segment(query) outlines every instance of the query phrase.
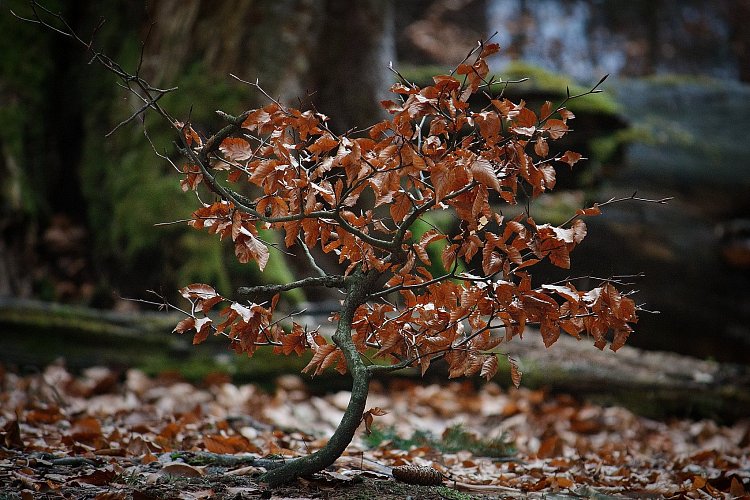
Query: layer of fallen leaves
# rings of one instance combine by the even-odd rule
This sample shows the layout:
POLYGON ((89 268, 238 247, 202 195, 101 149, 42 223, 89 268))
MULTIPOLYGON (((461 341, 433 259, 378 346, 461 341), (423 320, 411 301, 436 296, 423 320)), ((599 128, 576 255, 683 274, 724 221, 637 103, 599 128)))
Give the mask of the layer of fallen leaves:
MULTIPOLYGON (((256 478, 263 469, 251 463, 255 457, 284 458, 307 454, 322 446, 340 420, 350 394, 343 392, 320 396, 309 395, 302 379, 294 376, 279 377, 273 394, 252 385, 235 385, 225 376, 213 376, 197 386, 167 375, 153 380, 135 369, 121 374, 105 368, 92 368, 77 377, 55 364, 32 376, 3 373, 0 400, 0 488, 26 498, 43 494, 97 498, 156 498, 165 493, 180 498, 235 497, 262 493, 256 478)), ((390 468, 406 464, 434 467, 445 476, 444 485, 483 495, 514 496, 565 493, 589 496, 596 493, 701 498, 739 496, 750 490, 750 420, 723 427, 711 421, 651 421, 618 407, 605 408, 577 401, 570 396, 523 389, 506 391, 491 382, 477 389, 470 383, 426 386, 396 380, 385 387, 376 381, 369 402, 375 426, 392 429, 400 436, 410 436, 418 431, 437 436, 459 424, 482 439, 510 439, 518 453, 509 459, 491 459, 463 451, 445 453, 427 444, 399 450, 388 440, 371 449, 365 444, 364 427, 343 458, 317 479, 330 485, 361 480, 393 481, 390 468)))

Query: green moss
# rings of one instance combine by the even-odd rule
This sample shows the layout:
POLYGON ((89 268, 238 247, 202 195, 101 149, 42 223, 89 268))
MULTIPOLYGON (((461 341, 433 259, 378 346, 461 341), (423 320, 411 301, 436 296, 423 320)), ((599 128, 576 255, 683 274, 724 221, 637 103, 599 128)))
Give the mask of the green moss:
POLYGON ((472 500, 476 497, 445 486, 437 486, 436 490, 440 497, 445 499, 452 500, 472 500))
MULTIPOLYGON (((586 204, 585 193, 583 190, 570 190, 548 193, 546 193, 535 200, 531 207, 531 214, 538 223, 547 223, 559 225, 566 221, 577 212, 575 211, 586 204)), ((513 211, 507 211, 509 216, 517 211, 520 213, 524 209, 516 205, 513 211)))
MULTIPOLYGON (((168 356, 168 353, 156 354, 140 363, 139 367, 146 373, 154 376, 164 372, 176 372, 189 381, 198 382, 203 380, 207 375, 215 373, 223 373, 231 375, 237 382, 255 381, 261 384, 265 382, 272 385, 273 379, 284 373, 299 373, 310 360, 311 355, 307 354, 302 356, 282 356, 274 355, 271 348, 261 348, 251 358, 244 355, 238 355, 231 350, 227 343, 226 354, 218 355, 206 355, 206 350, 201 351, 201 346, 188 346, 188 350, 183 357, 168 356)), ((328 380, 331 374, 321 376, 321 380, 328 380)))
MULTIPOLYGON (((480 496, 463 493, 445 486, 427 486, 413 485, 395 481, 388 481, 364 477, 364 479, 342 487, 337 487, 335 496, 341 500, 370 500, 374 498, 382 500, 425 499, 439 499, 466 500, 474 498, 480 498, 480 496)), ((288 491, 281 488, 281 491, 285 493, 285 497, 299 497, 299 490, 289 489, 288 491)))
MULTIPOLYGON (((641 143, 651 145, 655 145, 665 142, 665 134, 670 132, 650 124, 642 123, 632 125, 608 135, 593 138, 589 143, 589 147, 591 150, 591 158, 602 164, 618 161, 617 154, 621 148, 634 143, 641 143)), ((696 139, 690 134, 688 134, 684 131, 674 130, 675 133, 669 135, 669 141, 675 140, 680 141, 683 146, 687 146, 693 143, 696 139)))
MULTIPOLYGON (((82 185, 90 207, 89 220, 96 239, 96 253, 98 260, 118 270, 114 279, 135 292, 153 287, 170 290, 189 282, 211 282, 225 293, 230 293, 233 287, 250 283, 283 282, 292 278, 282 256, 273 250, 266 272, 261 275, 254 265, 238 265, 229 244, 204 234, 199 235, 185 224, 153 226, 158 223, 185 220, 198 205, 194 193, 183 193, 179 184, 180 177, 168 163, 157 156, 138 125, 125 127, 106 140, 102 140, 104 127, 112 128, 118 121, 132 113, 134 103, 118 101, 113 97, 105 100, 111 103, 88 117, 86 128, 88 132, 82 168, 82 185)), ((214 74, 199 61, 192 65, 179 82, 180 91, 165 95, 161 102, 180 119, 190 119, 197 131, 210 130, 223 125, 215 113, 216 108, 234 112, 243 108, 246 89, 227 83, 226 79, 214 74)), ((174 131, 164 123, 146 118, 149 137, 158 151, 172 157, 179 167, 182 162, 176 152, 174 131)), ((122 59, 125 66, 139 53, 132 47, 124 47, 122 59)), ((299 290, 285 296, 295 304, 305 298, 299 290)), ((211 194, 203 193, 202 198, 210 200, 211 194)))
POLYGON ((382 427, 375 424, 371 429, 370 434, 363 436, 363 440, 368 447, 375 448, 386 443, 392 448, 402 450, 408 450, 412 448, 427 445, 433 441, 433 437, 429 432, 417 430, 408 438, 401 437, 396 431, 394 427, 382 427))
POLYGON ((663 73, 659 74, 654 74, 639 78, 641 80, 662 87, 673 87, 677 88, 682 87, 687 84, 697 85, 703 88, 722 90, 726 89, 726 81, 705 75, 668 73, 663 73))
POLYGON ((447 428, 440 438, 435 438, 430 432, 417 430, 408 438, 400 437, 393 427, 382 428, 374 425, 370 434, 364 437, 365 443, 372 448, 387 444, 391 448, 403 450, 408 450, 414 447, 428 446, 446 453, 453 453, 461 451, 468 451, 478 456, 494 458, 506 458, 515 452, 514 448, 507 436, 489 439, 481 438, 466 429, 460 423, 447 428))
MULTIPOLYGON (((562 100, 566 95, 566 88, 569 88, 571 96, 583 93, 590 89, 575 82, 568 76, 551 72, 540 67, 520 61, 513 61, 502 70, 493 76, 498 83, 491 86, 491 92, 496 95, 506 88, 506 82, 529 79, 521 83, 508 83, 506 93, 522 97, 532 94, 536 95, 543 94, 546 98, 562 100)), ((583 112, 603 114, 616 114, 620 113, 620 107, 610 94, 604 92, 569 101, 566 107, 575 112, 583 112)), ((408 80, 422 86, 433 84, 432 76, 440 74, 447 74, 451 69, 434 66, 407 66, 399 69, 400 73, 408 80)), ((592 78, 591 86, 597 82, 601 75, 592 78)))
MULTIPOLYGON (((550 99, 555 97, 564 98, 566 94, 566 88, 570 90, 570 95, 577 95, 587 92, 591 87, 578 84, 567 76, 551 72, 540 67, 520 61, 512 61, 501 73, 496 75, 496 79, 504 82, 529 78, 526 82, 511 84, 513 93, 522 96, 527 93, 539 93, 548 95, 550 99)), ((619 105, 608 92, 601 92, 570 101, 565 106, 575 112, 583 112, 601 114, 617 114, 621 111, 619 105)), ((505 83, 493 85, 493 91, 498 92, 505 87, 505 83)), ((595 84, 602 75, 598 75, 592 78, 591 86, 595 84)))
POLYGON ((475 455, 493 458, 504 458, 513 454, 515 450, 509 437, 505 435, 498 438, 481 438, 470 432, 459 423, 450 427, 444 432, 437 448, 444 452, 456 452, 464 450, 468 450, 475 455))
MULTIPOLYGON (((452 229, 452 225, 455 221, 450 212, 446 211, 434 211, 424 215, 411 226, 411 230, 413 234, 413 241, 418 242, 422 235, 431 229, 435 226, 444 233, 450 233, 452 229)), ((442 254, 448 244, 447 240, 443 239, 430 244, 427 248, 427 252, 432 264, 427 268, 433 276, 439 276, 447 272, 442 263, 442 254)), ((459 273, 465 270, 465 266, 463 262, 459 260, 457 271, 459 273)))
POLYGON ((600 163, 607 163, 615 159, 619 147, 621 147, 622 142, 616 134, 611 134, 611 135, 595 138, 590 141, 589 146, 591 150, 591 157, 595 159, 600 163))
POLYGON ((203 232, 192 230, 180 236, 179 243, 179 252, 185 256, 176 272, 177 283, 182 284, 201 282, 211 283, 217 290, 229 294, 232 288, 232 281, 229 275, 230 271, 226 263, 228 258, 233 258, 233 256, 227 256, 226 252, 222 252, 220 247, 225 245, 215 237, 203 232))

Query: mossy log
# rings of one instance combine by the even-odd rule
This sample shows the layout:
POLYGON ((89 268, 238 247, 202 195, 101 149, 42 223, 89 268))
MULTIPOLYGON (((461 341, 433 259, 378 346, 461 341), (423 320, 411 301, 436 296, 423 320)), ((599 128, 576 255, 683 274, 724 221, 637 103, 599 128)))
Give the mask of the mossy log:
MULTIPOLYGON (((750 416, 750 366, 709 361, 663 351, 647 351, 625 345, 616 352, 606 349, 601 351, 592 346, 593 342, 586 339, 579 341, 565 334, 547 350, 538 335, 529 332, 521 339, 515 339, 504 349, 520 360, 520 367, 523 372, 522 385, 535 388, 548 387, 553 390, 568 392, 602 404, 615 404, 627 407, 641 415, 661 418, 669 416, 716 419, 722 421, 732 421, 750 416)), ((498 372, 509 380, 508 370, 498 372)))
POLYGON ((210 337, 204 345, 192 346, 192 336, 172 333, 173 328, 182 317, 179 313, 162 313, 152 312, 124 313, 74 306, 4 298, 0 298, 0 363, 21 368, 28 366, 40 367, 62 358, 68 368, 75 371, 95 365, 119 367, 137 367, 152 375, 164 372, 178 372, 190 381, 198 381, 210 373, 225 372, 241 380, 272 381, 275 376, 282 373, 299 372, 309 359, 304 356, 274 356, 269 350, 259 350, 252 359, 234 354, 225 338, 210 337))
MULTIPOLYGON (((178 371, 188 379, 196 381, 211 372, 222 371, 233 375, 236 380, 269 383, 277 376, 286 373, 298 373, 310 357, 275 356, 268 350, 261 349, 251 359, 233 354, 224 338, 212 338, 199 346, 191 346, 191 336, 170 333, 181 316, 167 313, 121 313, 54 304, 0 298, 0 363, 22 367, 26 365, 42 366, 61 357, 74 370, 97 364, 126 367, 138 367, 151 374, 167 371, 178 371)), ((750 415, 750 366, 718 363, 665 352, 645 351, 626 346, 616 352, 598 350, 585 340, 579 341, 565 335, 552 347, 545 349, 540 339, 530 331, 521 339, 515 339, 503 349, 518 359, 523 374, 522 385, 531 388, 548 388, 553 391, 570 393, 599 403, 624 405, 640 414, 655 417, 675 416, 716 419, 730 421, 750 415)), ((347 389, 350 380, 330 371, 314 379, 315 383, 329 389, 347 389)), ((510 386, 507 364, 498 371, 497 382, 510 386)), ((434 377, 445 375, 437 364, 427 375, 434 377)), ((402 376, 414 375, 407 371, 402 376)))

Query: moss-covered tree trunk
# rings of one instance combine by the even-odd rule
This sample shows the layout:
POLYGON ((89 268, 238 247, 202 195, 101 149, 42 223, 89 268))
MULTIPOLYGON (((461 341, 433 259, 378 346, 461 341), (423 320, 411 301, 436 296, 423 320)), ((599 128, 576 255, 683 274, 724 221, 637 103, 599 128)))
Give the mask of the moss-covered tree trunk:
POLYGON ((349 0, 326 0, 324 22, 315 57, 311 64, 312 79, 316 90, 313 98, 319 110, 332 118, 333 126, 342 131, 373 123, 380 117, 386 117, 379 101, 392 98, 387 90, 395 79, 389 69, 389 62, 395 63, 394 8, 392 0, 364 0, 356 2, 356 9, 349 0))
MULTIPOLYGON (((0 250, 0 294, 31 296, 88 303, 100 307, 112 306, 113 295, 142 296, 145 289, 156 289, 169 296, 180 286, 192 281, 214 282, 221 290, 264 280, 248 266, 232 266, 220 246, 178 224, 154 228, 152 224, 184 219, 191 211, 190 199, 183 197, 171 166, 156 156, 137 124, 124 127, 107 139, 103 136, 140 106, 114 84, 109 74, 87 64, 89 54, 55 34, 22 22, 5 12, 0 19, 2 60, 0 64, 0 117, 7 126, 0 129, 0 172, 7 181, 0 190, 2 244, 0 250), (66 214, 66 224, 87 235, 72 258, 44 244, 43 236, 50 228, 57 230, 52 216, 66 214), (84 263, 74 268, 62 269, 71 259, 84 263), (15 269, 32 269, 39 272, 15 273, 15 269)), ((247 2, 192 0, 166 0, 145 5, 122 2, 81 5, 50 0, 46 5, 61 13, 87 38, 102 17, 107 21, 96 34, 95 43, 128 71, 135 71, 140 61, 141 40, 145 42, 140 74, 156 86, 181 87, 162 102, 182 121, 189 117, 198 130, 208 130, 218 123, 214 110, 236 111, 266 104, 265 97, 229 77, 230 73, 254 82, 257 78, 270 95, 292 105, 326 96, 319 109, 343 126, 373 122, 381 92, 392 79, 386 65, 393 58, 392 1, 371 1, 353 4, 341 1, 281 0, 270 2, 247 2)), ((173 156, 173 132, 155 120, 145 120, 151 138, 158 151, 173 156)), ((274 281, 290 279, 287 262, 278 255, 267 267, 279 270, 274 281)), ((21 16, 30 14, 23 2, 13 7, 21 16)))

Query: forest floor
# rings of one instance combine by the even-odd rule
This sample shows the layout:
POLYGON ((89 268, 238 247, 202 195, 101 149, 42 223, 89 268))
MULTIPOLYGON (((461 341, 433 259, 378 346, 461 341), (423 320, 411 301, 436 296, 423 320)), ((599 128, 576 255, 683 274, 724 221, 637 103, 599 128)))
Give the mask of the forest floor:
POLYGON ((521 389, 504 390, 494 383, 450 382, 441 386, 396 380, 386 384, 374 382, 368 405, 389 412, 375 417, 369 434, 363 424, 348 451, 330 470, 273 490, 258 482, 258 458, 282 460, 309 453, 322 446, 340 419, 350 394, 343 392, 320 395, 310 394, 302 378, 285 375, 265 386, 233 384, 226 375, 211 376, 195 385, 167 373, 153 380, 137 370, 89 369, 76 376, 57 363, 38 373, 20 375, 4 369, 0 375, 0 498, 185 499, 220 498, 232 499, 331 498, 351 499, 586 498, 735 498, 750 492, 750 419, 722 425, 710 420, 655 421, 637 416, 624 408, 595 406, 568 395, 521 389), (436 469, 444 477, 441 485, 421 486, 394 480, 391 468, 408 464, 436 469))

